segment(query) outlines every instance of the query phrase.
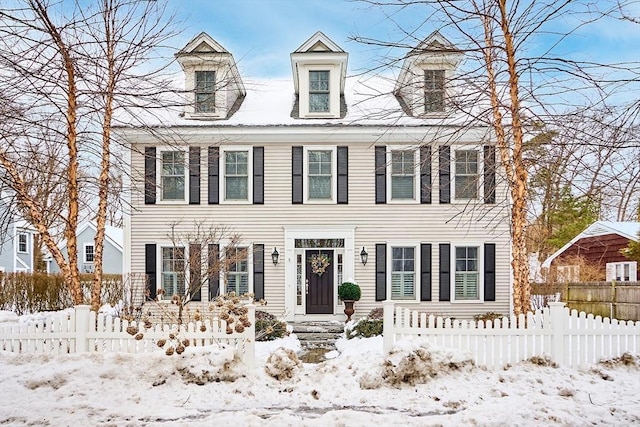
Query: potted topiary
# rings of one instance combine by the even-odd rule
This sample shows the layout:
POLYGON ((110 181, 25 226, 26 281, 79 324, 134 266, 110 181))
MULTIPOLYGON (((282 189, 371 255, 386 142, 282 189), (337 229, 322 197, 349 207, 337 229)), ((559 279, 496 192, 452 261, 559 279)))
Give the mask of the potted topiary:
POLYGON ((354 302, 359 300, 361 296, 361 291, 360 286, 352 282, 343 282, 338 288, 338 294, 339 298, 343 301, 345 305, 344 312, 347 316, 347 322, 351 321, 351 316, 354 312, 354 302))

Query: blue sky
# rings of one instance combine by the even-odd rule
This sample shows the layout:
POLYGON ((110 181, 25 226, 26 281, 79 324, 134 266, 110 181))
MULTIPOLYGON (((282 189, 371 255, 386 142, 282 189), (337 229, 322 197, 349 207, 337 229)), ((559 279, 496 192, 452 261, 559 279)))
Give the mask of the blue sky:
MULTIPOLYGON (((179 27, 184 29, 181 35, 175 39, 176 48, 180 48, 201 31, 205 31, 233 54, 243 75, 254 77, 289 77, 291 72, 289 54, 319 29, 349 53, 349 70, 351 74, 374 67, 387 56, 397 57, 403 54, 404 50, 381 49, 348 40, 354 34, 397 42, 415 44, 404 31, 410 32, 417 28, 416 37, 423 38, 440 26, 431 20, 424 8, 405 9, 373 7, 361 2, 345 0, 170 0, 169 6, 176 9, 179 27), (387 18, 392 16, 400 25, 387 18)), ((605 62, 640 61, 640 25, 610 21, 600 21, 583 27, 577 32, 554 47, 556 53, 565 57, 605 62)), ((574 28, 577 18, 564 15, 546 28, 550 33, 539 37, 530 45, 531 49, 547 50, 554 45, 559 37, 551 32, 565 32, 567 28, 574 28)), ((634 2, 628 9, 636 16, 640 16, 640 2, 634 2)), ((443 34, 455 42, 456 33, 450 29, 444 29, 443 34)), ((605 5, 607 1, 599 0, 599 5, 605 5)))

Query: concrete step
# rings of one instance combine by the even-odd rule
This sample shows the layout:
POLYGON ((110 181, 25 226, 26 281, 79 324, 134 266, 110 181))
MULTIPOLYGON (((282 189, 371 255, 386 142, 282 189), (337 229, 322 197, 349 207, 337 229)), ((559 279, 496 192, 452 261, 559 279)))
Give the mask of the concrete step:
POLYGON ((300 341, 301 346, 304 350, 319 348, 331 350, 335 349, 335 341, 343 335, 345 325, 340 322, 298 322, 291 324, 294 333, 300 341))

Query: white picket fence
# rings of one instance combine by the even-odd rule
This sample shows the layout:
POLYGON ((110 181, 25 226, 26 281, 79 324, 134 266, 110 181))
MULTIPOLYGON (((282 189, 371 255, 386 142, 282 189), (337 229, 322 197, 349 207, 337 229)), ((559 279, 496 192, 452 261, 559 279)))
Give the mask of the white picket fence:
POLYGON ((476 365, 497 368, 529 359, 534 356, 546 356, 561 366, 574 367, 586 367, 604 358, 619 357, 625 353, 640 354, 640 322, 613 320, 571 311, 561 302, 553 302, 541 311, 495 321, 480 322, 445 319, 396 306, 393 301, 384 301, 384 318, 383 343, 385 354, 391 351, 396 340, 405 336, 420 336, 426 338, 430 343, 470 351, 473 356, 476 365))
POLYGON ((250 368, 255 367, 255 305, 247 305, 250 324, 241 334, 235 331, 231 334, 226 333, 227 323, 223 320, 210 320, 182 325, 157 325, 145 330, 143 322, 137 323, 96 313, 90 310, 89 305, 78 305, 69 313, 64 312, 33 323, 0 325, 0 350, 11 352, 35 354, 59 354, 83 352, 114 353, 112 352, 139 353, 165 350, 158 347, 157 342, 161 339, 168 340, 169 334, 174 333, 182 340, 189 340, 191 346, 200 346, 226 344, 233 347, 238 357, 250 368), (135 327, 143 335, 142 339, 137 339, 126 331, 129 326, 135 327))

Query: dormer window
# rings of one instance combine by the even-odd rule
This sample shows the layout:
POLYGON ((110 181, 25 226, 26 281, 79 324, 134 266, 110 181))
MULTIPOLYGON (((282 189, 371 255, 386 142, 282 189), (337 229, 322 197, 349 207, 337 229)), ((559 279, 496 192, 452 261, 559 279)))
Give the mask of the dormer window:
POLYGON ((215 112, 215 71, 195 71, 195 78, 196 82, 195 87, 195 96, 196 112, 201 113, 215 112))
POLYGON ((445 70, 425 70, 424 74, 425 76, 425 113, 438 112, 444 111, 444 105, 445 89, 444 84, 445 70))
POLYGON ((295 51, 291 55, 291 59, 296 99, 291 117, 303 119, 329 119, 342 117, 346 112, 346 103, 344 97, 344 91, 348 54, 321 32, 317 32, 295 51))
POLYGON ((309 71, 309 112, 329 112, 330 96, 329 81, 330 71, 309 71))
POLYGON ((184 71, 185 81, 184 115, 186 119, 208 120, 221 120, 228 119, 241 106, 246 94, 245 89, 232 54, 204 32, 193 39, 182 49, 176 55, 177 59, 184 71))

